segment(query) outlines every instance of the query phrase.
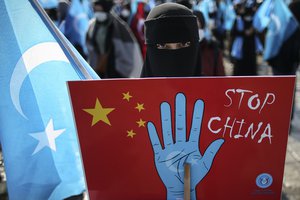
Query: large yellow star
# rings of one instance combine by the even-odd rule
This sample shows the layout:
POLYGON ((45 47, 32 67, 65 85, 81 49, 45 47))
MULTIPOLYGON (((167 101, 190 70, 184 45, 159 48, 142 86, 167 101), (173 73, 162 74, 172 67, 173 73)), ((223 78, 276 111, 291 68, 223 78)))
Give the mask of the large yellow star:
POLYGON ((127 131, 127 137, 130 137, 132 138, 137 134, 132 131, 134 130, 129 130, 131 131, 127 131))
POLYGON ((144 121, 141 119, 138 121, 135 122, 137 123, 139 127, 145 127, 145 125, 146 121, 144 121))
POLYGON ((102 121, 107 124, 111 126, 111 124, 107 116, 110 112, 111 112, 116 108, 103 108, 97 97, 95 106, 94 108, 86 109, 82 109, 86 112, 92 115, 93 117, 92 122, 92 126, 96 124, 97 122, 102 121))
POLYGON ((145 110, 144 105, 145 104, 141 104, 137 103, 137 106, 134 108, 136 109, 140 112, 143 110, 145 110))
POLYGON ((121 93, 123 94, 123 99, 127 100, 128 102, 131 100, 129 99, 133 97, 129 94, 129 92, 125 93, 121 93))

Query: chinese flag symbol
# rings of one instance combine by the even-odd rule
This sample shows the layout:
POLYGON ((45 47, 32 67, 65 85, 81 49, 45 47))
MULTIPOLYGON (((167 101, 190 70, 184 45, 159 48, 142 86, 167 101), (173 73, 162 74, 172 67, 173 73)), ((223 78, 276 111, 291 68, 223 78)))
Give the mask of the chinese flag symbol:
POLYGON ((98 92, 86 94, 84 98, 80 100, 80 111, 77 115, 79 138, 85 171, 89 192, 90 199, 131 199, 132 195, 137 196, 142 196, 149 195, 149 191, 157 191, 152 193, 157 196, 158 192, 165 199, 165 188, 158 175, 155 166, 153 150, 147 131, 147 121, 160 120, 159 116, 159 106, 162 100, 151 98, 152 93, 142 90, 136 90, 134 87, 128 88, 112 88, 110 94, 98 92), (145 187, 145 182, 156 183, 145 187), (157 119, 152 119, 155 115, 157 119))
POLYGON ((120 127, 124 126, 124 130, 120 129, 119 131, 124 132, 124 136, 133 139, 139 132, 142 128, 146 128, 146 123, 145 119, 142 114, 146 111, 145 104, 141 101, 135 101, 136 98, 128 91, 126 92, 122 92, 120 96, 119 101, 113 106, 112 101, 108 101, 111 103, 103 103, 101 98, 96 98, 94 106, 89 108, 82 109, 91 116, 91 125, 92 127, 97 125, 106 127, 107 125, 112 127, 115 130, 119 128, 111 126, 116 126, 120 127), (119 119, 120 114, 124 119, 119 119), (124 113, 128 113, 125 116, 124 113))

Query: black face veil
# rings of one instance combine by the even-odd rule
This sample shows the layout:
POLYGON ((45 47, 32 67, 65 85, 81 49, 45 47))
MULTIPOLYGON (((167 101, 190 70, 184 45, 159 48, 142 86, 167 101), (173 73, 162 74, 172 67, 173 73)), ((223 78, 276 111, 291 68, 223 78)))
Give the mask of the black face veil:
POLYGON ((153 8, 149 14, 145 22, 145 39, 147 46, 147 50, 146 57, 141 77, 174 77, 195 76, 200 75, 200 64, 198 50, 199 39, 197 23, 197 19, 189 9, 179 4, 173 3, 165 3, 153 8), (174 49, 162 48, 159 47, 169 43, 179 43, 184 45, 183 47, 174 49))

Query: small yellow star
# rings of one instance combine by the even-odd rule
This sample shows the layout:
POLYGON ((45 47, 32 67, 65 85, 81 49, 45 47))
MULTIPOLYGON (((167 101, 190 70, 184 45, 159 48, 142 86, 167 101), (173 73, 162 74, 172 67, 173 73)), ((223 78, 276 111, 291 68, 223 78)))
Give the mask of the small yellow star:
POLYGON ((146 121, 144 121, 141 119, 138 121, 135 122, 137 123, 139 127, 145 127, 145 125, 146 121))
POLYGON ((127 137, 130 137, 132 138, 137 134, 132 131, 134 130, 129 130, 131 131, 127 131, 127 137))
POLYGON ((94 108, 86 109, 82 109, 86 112, 93 116, 92 122, 92 126, 96 124, 97 122, 102 121, 107 124, 111 126, 111 124, 107 116, 110 112, 111 112, 116 108, 103 108, 97 97, 96 101, 95 106, 94 108))
POLYGON ((134 108, 136 109, 140 112, 143 110, 145 110, 144 105, 145 104, 141 104, 137 103, 137 106, 134 108))
POLYGON ((128 102, 131 100, 129 99, 133 97, 129 94, 129 92, 125 93, 121 93, 123 94, 123 99, 127 100, 128 102))

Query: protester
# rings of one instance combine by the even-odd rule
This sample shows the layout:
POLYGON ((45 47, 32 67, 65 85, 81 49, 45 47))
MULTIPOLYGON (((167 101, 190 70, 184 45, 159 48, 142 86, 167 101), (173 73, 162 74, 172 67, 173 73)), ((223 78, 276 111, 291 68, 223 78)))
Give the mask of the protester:
POLYGON ((201 67, 198 50, 199 44, 199 37, 197 25, 197 19, 193 14, 191 10, 184 6, 176 3, 164 3, 153 8, 146 19, 145 24, 145 40, 147 47, 146 58, 145 60, 141 77, 176 77, 197 76, 201 75, 201 67))
POLYGON ((110 12, 114 2, 110 0, 94 0, 93 5, 95 16, 90 23, 87 35, 87 44, 89 52, 89 57, 88 59, 89 63, 95 70, 101 78, 115 78, 138 77, 140 73, 143 61, 139 47, 137 42, 127 23, 120 19, 114 12, 110 12))
POLYGON ((207 41, 204 35, 205 21, 205 19, 201 11, 193 11, 194 14, 197 18, 199 31, 200 47, 200 52, 202 59, 201 58, 202 64, 202 75, 207 76, 224 76, 225 72, 223 62, 223 55, 222 51, 219 47, 219 46, 218 42, 214 39, 208 40, 207 41))
POLYGON ((231 54, 234 65, 234 70, 233 74, 237 76, 252 75, 257 75, 256 44, 256 33, 254 28, 252 24, 254 12, 246 7, 246 2, 239 0, 235 0, 234 3, 237 16, 236 17, 233 27, 231 31, 231 37, 233 42, 232 47, 231 54))
POLYGON ((59 26, 62 24, 65 19, 68 13, 69 7, 70 7, 70 3, 69 0, 60 0, 58 3, 57 9, 57 13, 58 25, 59 26))
POLYGON ((225 12, 226 6, 223 0, 217 0, 215 1, 216 9, 214 12, 210 13, 209 12, 210 17, 214 19, 215 24, 212 30, 212 32, 214 36, 217 40, 221 49, 224 49, 224 41, 226 36, 225 25, 224 27, 225 19, 225 12))
MULTIPOLYGON (((295 75, 299 65, 300 55, 299 56, 300 44, 300 30, 298 26, 298 29, 285 41, 283 43, 280 49, 278 54, 274 57, 268 60, 268 63, 271 65, 273 72, 274 75, 295 75)), ((298 0, 293 2, 292 2, 289 7, 293 14, 300 23, 299 15, 300 11, 299 7, 300 1, 298 0), (298 10, 297 8, 298 5, 298 10)))
MULTIPOLYGON (((268 60, 268 62, 272 68, 273 74, 276 75, 296 75, 296 73, 299 67, 300 57, 300 29, 298 25, 298 28, 288 39, 284 41, 280 49, 278 54, 274 57, 268 60)), ((299 23, 300 23, 300 1, 296 0, 289 5, 289 7, 291 11, 299 23)), ((291 119, 293 119, 295 106, 295 97, 294 95, 294 100, 292 112, 291 119)))
POLYGON ((144 2, 138 2, 137 9, 137 11, 133 17, 130 27, 131 27, 132 31, 137 39, 138 42, 143 56, 143 58, 145 58, 146 52, 146 47, 144 35, 144 22, 150 10, 150 7, 144 2))
POLYGON ((56 26, 57 25, 58 25, 57 9, 56 7, 55 7, 53 8, 46 8, 44 9, 47 14, 56 26))
POLYGON ((124 0, 120 6, 121 6, 120 12, 119 15, 121 19, 128 23, 129 23, 130 17, 132 13, 131 12, 131 8, 130 1, 128 0, 124 0))

